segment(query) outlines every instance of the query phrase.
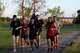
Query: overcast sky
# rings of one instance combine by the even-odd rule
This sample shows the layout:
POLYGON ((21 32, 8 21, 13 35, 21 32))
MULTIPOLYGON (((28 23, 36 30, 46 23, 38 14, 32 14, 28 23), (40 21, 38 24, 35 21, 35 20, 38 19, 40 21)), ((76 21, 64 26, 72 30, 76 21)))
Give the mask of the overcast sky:
MULTIPOLYGON (((80 0, 46 0, 46 4, 47 8, 53 8, 59 6, 61 7, 61 11, 62 9, 65 13, 64 16, 67 17, 71 17, 73 13, 76 15, 77 10, 80 9, 80 0)), ((17 2, 15 2, 15 0, 4 0, 5 4, 6 8, 2 16, 8 17, 12 17, 12 15, 16 14, 19 9, 18 6, 17 2)), ((17 1, 19 0, 16 0, 17 1)), ((43 10, 44 10, 44 9, 43 8, 43 10)), ((2 0, 2 1, 3 1, 3 0, 2 0)))

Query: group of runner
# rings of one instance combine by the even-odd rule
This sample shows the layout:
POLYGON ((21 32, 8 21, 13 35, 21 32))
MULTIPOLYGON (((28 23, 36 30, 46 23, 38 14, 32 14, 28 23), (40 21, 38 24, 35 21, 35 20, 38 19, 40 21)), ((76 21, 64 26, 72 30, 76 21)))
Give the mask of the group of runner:
POLYGON ((13 52, 16 52, 16 46, 20 44, 19 41, 19 36, 21 35, 21 49, 24 50, 24 46, 27 42, 27 45, 30 45, 32 49, 31 51, 35 50, 34 49, 34 45, 38 50, 41 43, 41 39, 40 35, 41 37, 42 27, 43 25, 46 26, 46 36, 48 48, 47 52, 48 51, 49 52, 53 50, 53 48, 57 49, 58 47, 58 39, 60 31, 61 26, 62 26, 60 22, 57 20, 59 20, 56 16, 52 17, 49 17, 47 22, 46 23, 45 25, 43 21, 40 16, 41 15, 36 15, 36 17, 34 13, 32 17, 32 19, 31 17, 29 24, 26 19, 26 18, 23 17, 22 22, 21 22, 17 20, 17 16, 15 15, 14 14, 10 25, 10 26, 12 30, 12 36, 13 48, 13 52), (30 42, 27 41, 28 37, 29 37, 30 42), (29 35, 28 32, 28 27, 29 29, 29 35), (21 34, 20 33, 21 30, 21 34))

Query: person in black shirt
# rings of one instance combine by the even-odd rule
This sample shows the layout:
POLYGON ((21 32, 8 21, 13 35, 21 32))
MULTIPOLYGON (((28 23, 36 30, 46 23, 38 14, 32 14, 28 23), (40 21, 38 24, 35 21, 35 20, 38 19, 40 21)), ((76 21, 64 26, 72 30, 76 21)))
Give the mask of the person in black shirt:
POLYGON ((42 27, 44 23, 43 22, 43 21, 40 17, 40 15, 36 15, 36 22, 37 34, 36 32, 37 36, 37 42, 39 47, 40 45, 41 40, 40 35, 42 31, 42 27))
POLYGON ((17 20, 16 15, 13 15, 13 19, 10 25, 10 26, 12 30, 12 34, 13 46, 14 49, 13 52, 16 52, 16 46, 19 42, 17 41, 19 41, 20 29, 22 27, 20 21, 17 20))
POLYGON ((29 33, 30 44, 33 52, 34 48, 33 50, 33 43, 36 47, 37 49, 38 47, 36 39, 37 35, 36 37, 36 29, 35 20, 33 19, 31 19, 30 23, 28 24, 29 30, 30 28, 29 33))

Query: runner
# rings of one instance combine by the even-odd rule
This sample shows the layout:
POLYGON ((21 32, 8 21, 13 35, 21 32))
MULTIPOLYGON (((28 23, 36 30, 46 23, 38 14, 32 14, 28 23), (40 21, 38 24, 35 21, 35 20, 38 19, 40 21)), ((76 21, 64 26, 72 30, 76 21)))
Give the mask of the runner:
POLYGON ((19 38, 21 26, 21 24, 17 19, 16 17, 18 16, 14 15, 13 15, 13 20, 10 25, 10 26, 12 30, 12 36, 13 48, 13 52, 16 52, 16 47, 19 43, 19 38))
POLYGON ((28 37, 27 27, 27 23, 25 18, 24 17, 22 21, 22 25, 21 38, 21 42, 22 50, 24 50, 24 46, 26 42, 28 46, 29 44, 27 40, 26 40, 28 37))
POLYGON ((36 31, 35 20, 33 19, 32 18, 28 26, 30 30, 29 33, 30 44, 32 49, 31 51, 35 50, 34 49, 34 45, 33 47, 34 44, 38 50, 38 47, 36 39, 37 35, 36 37, 36 31))
POLYGON ((40 16, 41 15, 36 15, 37 19, 36 17, 36 22, 37 34, 36 32, 37 36, 37 40, 38 46, 40 46, 41 38, 40 36, 42 31, 42 27, 44 23, 43 22, 40 16))
POLYGON ((53 23, 53 21, 52 21, 52 17, 50 17, 48 18, 48 22, 46 23, 46 29, 47 29, 47 45, 48 45, 48 50, 47 50, 49 52, 53 50, 53 47, 55 47, 53 46, 54 45, 54 35, 55 35, 55 29, 57 29, 55 28, 55 24, 53 23), (50 44, 50 42, 52 43, 50 44), (50 46, 51 45, 51 46, 50 46))
POLYGON ((54 18, 54 23, 55 23, 57 28, 55 32, 55 43, 53 44, 55 44, 54 48, 57 49, 58 47, 58 38, 60 34, 58 33, 60 33, 60 29, 62 26, 62 25, 59 21, 59 17, 58 19, 55 15, 53 18, 54 18))

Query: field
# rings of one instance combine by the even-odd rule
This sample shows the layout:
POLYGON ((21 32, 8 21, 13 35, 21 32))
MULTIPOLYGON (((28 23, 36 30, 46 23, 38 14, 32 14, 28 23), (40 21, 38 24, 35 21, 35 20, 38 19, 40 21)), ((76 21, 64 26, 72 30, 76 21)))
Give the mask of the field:
MULTIPOLYGON (((12 42, 11 35, 11 31, 9 27, 9 25, 3 25, 1 29, 0 27, 0 52, 7 51, 8 48, 11 48, 12 42)), ((63 27, 61 29, 61 33, 65 33, 70 31, 73 30, 80 30, 80 25, 63 25, 63 27)), ((46 30, 44 26, 43 29, 43 30, 41 38, 44 39, 46 38, 46 30)))

